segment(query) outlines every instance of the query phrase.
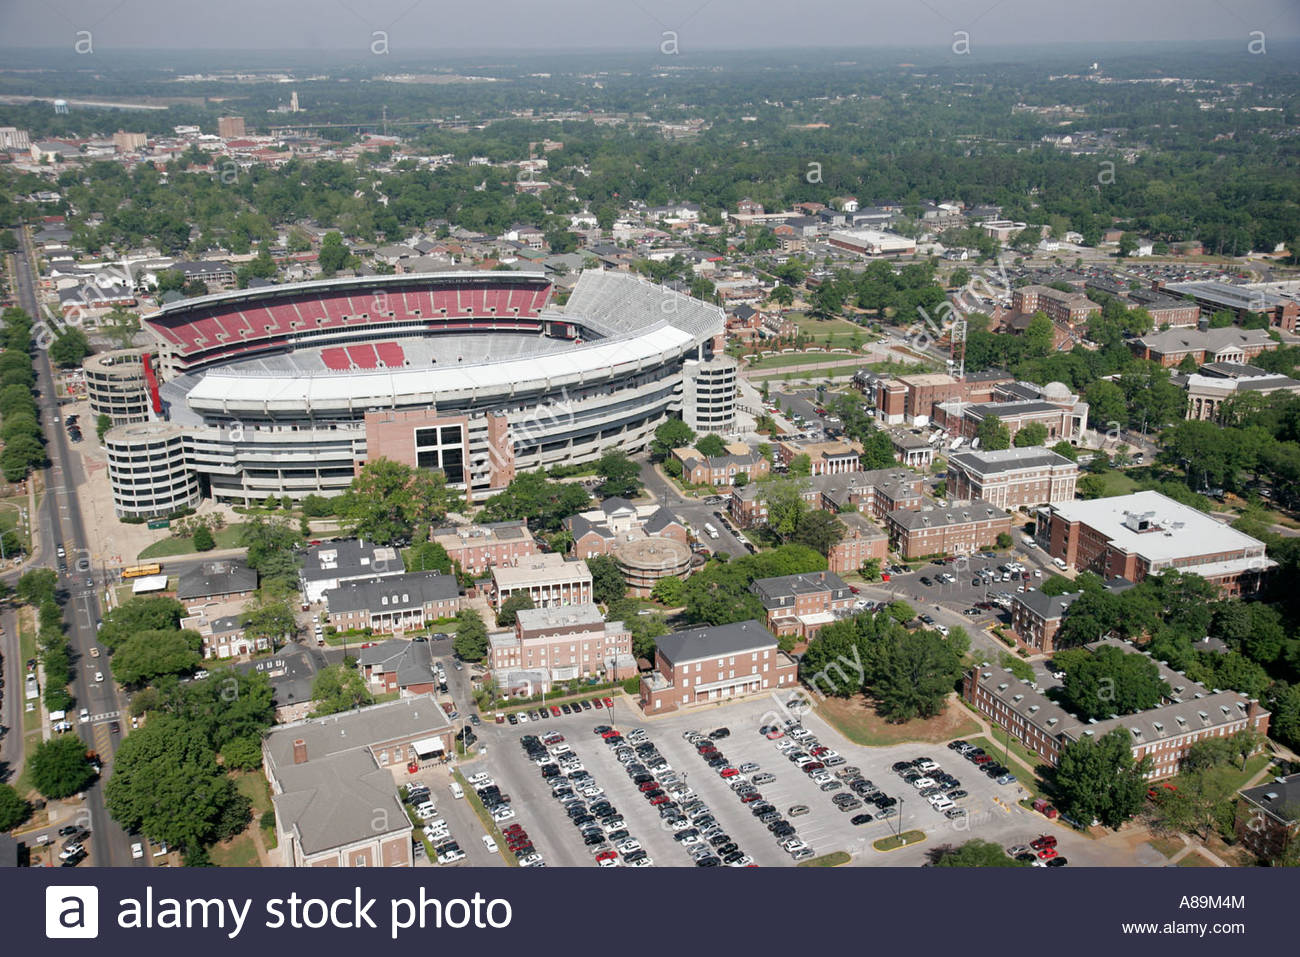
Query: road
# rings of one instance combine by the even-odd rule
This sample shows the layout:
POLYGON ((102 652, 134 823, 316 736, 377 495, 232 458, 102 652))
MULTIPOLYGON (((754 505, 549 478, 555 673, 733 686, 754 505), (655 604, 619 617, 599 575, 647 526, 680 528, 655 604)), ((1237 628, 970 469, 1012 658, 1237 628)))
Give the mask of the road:
MULTIPOLYGON (((65 613, 74 666, 72 690, 78 708, 88 708, 91 719, 76 726, 88 748, 97 751, 104 763, 104 775, 84 794, 91 821, 93 862, 97 866, 143 865, 145 861, 132 862, 128 836, 109 816, 104 805, 103 784, 111 774, 113 756, 121 738, 109 732, 109 723, 119 717, 122 705, 109 670, 107 655, 92 659, 89 652, 96 644, 96 626, 101 616, 99 597, 91 581, 96 557, 84 550, 87 539, 76 489, 81 476, 79 462, 71 455, 61 419, 53 374, 46 351, 40 350, 35 360, 38 406, 47 436, 47 448, 50 464, 45 474, 46 493, 33 521, 34 554, 50 565, 59 542, 66 547, 70 571, 60 577, 60 587, 66 596, 65 613), (93 680, 96 670, 105 674, 103 683, 93 680)), ((24 230, 16 230, 20 243, 16 257, 15 291, 18 303, 35 318, 40 318, 31 266, 37 260, 24 230)))
POLYGON ((702 543, 712 552, 724 551, 734 558, 749 554, 749 550, 735 535, 726 514, 726 503, 708 504, 704 500, 685 497, 647 461, 642 461, 640 477, 648 495, 686 521, 702 543), (712 524, 718 531, 718 538, 713 539, 703 530, 706 523, 712 524))

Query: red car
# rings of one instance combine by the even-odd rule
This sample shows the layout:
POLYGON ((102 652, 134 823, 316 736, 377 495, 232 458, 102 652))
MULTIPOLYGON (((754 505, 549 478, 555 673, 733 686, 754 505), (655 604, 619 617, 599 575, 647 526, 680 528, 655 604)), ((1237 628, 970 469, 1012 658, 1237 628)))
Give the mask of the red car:
POLYGON ((615 730, 611 729, 604 732, 600 735, 604 739, 608 739, 613 737, 617 737, 621 736, 619 732, 615 730))
POLYGON ((804 765, 802 768, 806 773, 812 773, 812 772, 824 769, 825 765, 821 762, 814 761, 804 765))
POLYGON ((1057 838, 1052 835, 1043 835, 1031 842, 1030 846, 1036 850, 1041 850, 1047 848, 1054 848, 1057 844, 1057 838))
POLYGON ((974 760, 975 765, 983 765, 989 763, 993 760, 992 756, 986 754, 978 756, 974 760))
POLYGON ((723 779, 734 777, 740 773, 736 768, 729 766, 725 766, 718 772, 723 779))
POLYGON ((774 727, 765 734, 766 738, 770 740, 774 740, 782 738, 785 736, 784 732, 780 729, 774 727))
POLYGON ((604 697, 603 700, 603 704, 605 708, 612 710, 614 703, 611 697, 604 697))
POLYGON ((829 752, 829 748, 823 745, 819 745, 811 750, 810 754, 815 757, 821 757, 829 752))
POLYGON ((595 859, 598 862, 614 860, 617 860, 618 854, 612 850, 606 850, 597 855, 595 859))
POLYGON ((658 781, 652 781, 645 782, 638 786, 639 791, 643 793, 653 790, 659 787, 658 781))
POLYGON ((762 796, 757 792, 750 792, 741 796, 741 802, 744 804, 748 804, 760 800, 762 796))
POLYGON ((1038 851, 1038 858, 1045 861, 1057 857, 1057 851, 1052 847, 1046 847, 1038 851))
POLYGON ((670 796, 666 794, 661 794, 649 800, 649 803, 653 806, 657 806, 670 802, 670 796))

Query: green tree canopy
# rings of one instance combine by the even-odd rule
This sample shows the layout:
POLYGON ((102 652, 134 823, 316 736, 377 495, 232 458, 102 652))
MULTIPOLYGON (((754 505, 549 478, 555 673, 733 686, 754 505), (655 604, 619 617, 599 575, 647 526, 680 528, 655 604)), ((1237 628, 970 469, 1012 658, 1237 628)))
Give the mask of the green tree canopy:
POLYGON ((381 457, 367 463, 353 480, 350 490, 343 498, 341 511, 352 525, 353 534, 362 539, 384 545, 421 538, 433 524, 442 520, 449 511, 461 505, 460 495, 448 486, 444 472, 419 469, 381 457))
POLYGON ((355 709, 372 704, 374 700, 359 670, 344 663, 327 667, 318 672, 313 682, 312 699, 314 706, 312 714, 317 717, 355 709))
POLYGON ((652 458, 657 461, 662 461, 668 458, 674 448, 683 448, 690 447, 695 438, 695 433, 686 423, 679 419, 669 418, 656 428, 653 439, 650 446, 652 458))
POLYGON ((516 622, 517 611, 534 608, 535 604, 528 592, 517 592, 506 599, 502 604, 501 609, 497 616, 497 623, 499 627, 513 627, 516 622))
POLYGON ((199 652, 201 637, 194 631, 160 630, 135 631, 113 650, 112 663, 114 677, 125 685, 138 685, 164 675, 179 675, 194 671, 202 660, 199 652))
POLYGON ((1135 763, 1131 749, 1131 737, 1126 730, 1118 728, 1099 738, 1085 736, 1066 745, 1061 753, 1055 775, 1058 803, 1062 810, 1086 826, 1095 819, 1112 828, 1118 828, 1140 810, 1147 786, 1145 775, 1150 768, 1150 758, 1135 763))
POLYGON ((1126 652, 1114 645, 1104 645, 1091 650, 1069 649, 1056 653, 1055 662, 1066 675, 1062 688, 1062 705, 1082 718, 1105 718, 1114 714, 1125 715, 1147 710, 1158 704, 1171 690, 1161 678, 1157 665, 1144 655, 1126 652))
POLYGON ((28 757, 28 770, 32 784, 44 797, 51 799, 66 798, 81 791, 95 779, 95 772, 87 757, 87 747, 76 734, 64 734, 49 739, 38 744, 28 757))
POLYGON ((480 614, 475 609, 463 609, 456 617, 456 632, 453 642, 453 648, 456 655, 464 661, 480 661, 486 656, 488 648, 487 630, 480 614))
POLYGON ((709 458, 719 457, 726 454, 726 443, 721 437, 713 433, 709 433, 700 437, 696 443, 695 448, 700 455, 709 458))
POLYGON ((1024 867, 1029 865, 1025 862, 1018 861, 1008 855, 1000 844, 982 839, 972 839, 957 847, 946 845, 936 849, 931 855, 931 861, 934 867, 1024 867))
POLYGON ((636 496, 641 491, 640 474, 640 466, 619 449, 610 449, 602 454, 596 464, 596 471, 604 480, 598 490, 602 498, 617 496, 630 498, 636 496))

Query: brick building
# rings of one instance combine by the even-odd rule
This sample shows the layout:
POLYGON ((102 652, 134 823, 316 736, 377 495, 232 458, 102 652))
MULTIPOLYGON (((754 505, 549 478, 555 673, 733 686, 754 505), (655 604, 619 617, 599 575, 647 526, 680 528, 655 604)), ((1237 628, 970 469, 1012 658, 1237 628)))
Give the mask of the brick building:
POLYGON ((522 560, 512 566, 495 566, 491 571, 493 608, 499 612, 504 601, 516 593, 525 593, 530 596, 536 609, 586 604, 592 602, 592 576, 585 560, 567 561, 556 553, 542 553, 522 560))
POLYGON ((1144 308, 1150 315, 1155 329, 1196 327, 1199 321, 1201 311, 1200 306, 1193 301, 1169 296, 1155 291, 1142 289, 1129 292, 1128 298, 1132 306, 1144 308))
POLYGON ((1064 620, 1067 609, 1080 593, 1050 596, 1038 591, 1015 594, 1011 609, 1011 627, 1016 639, 1035 651, 1049 653, 1054 650, 1054 638, 1064 620))
POLYGON ((712 702, 796 686, 798 666, 792 657, 779 650, 776 638, 758 621, 749 621, 677 632, 656 639, 655 668, 641 676, 639 703, 646 714, 663 713, 701 703, 712 702))
POLYGON ((899 510, 889 513, 886 519, 891 545, 907 560, 930 555, 969 554, 995 546, 998 535, 1011 533, 1012 516, 1002 509, 980 502, 953 505, 943 509, 899 510))
POLYGON ((549 689, 550 683, 597 675, 610 680, 623 680, 636 674, 636 665, 632 654, 631 633, 622 621, 606 622, 595 604, 581 604, 561 608, 527 609, 518 612, 514 630, 489 635, 489 666, 498 686, 507 692, 528 689, 530 694, 549 689), (546 675, 545 685, 539 688, 534 674, 546 675))
POLYGON ((1030 285, 1015 289, 1012 293, 1012 311, 1031 315, 1041 311, 1054 321, 1071 325, 1086 322, 1091 315, 1100 313, 1102 307, 1081 292, 1064 292, 1048 286, 1030 285))
POLYGON ((810 476, 836 475, 859 471, 862 446, 858 442, 842 441, 817 442, 781 441, 776 444, 776 457, 778 464, 788 468, 792 461, 799 455, 808 455, 810 462, 810 476))
POLYGON ((672 454, 682 469, 682 481, 692 485, 734 486, 736 474, 745 474, 751 483, 769 474, 771 467, 769 461, 755 450, 742 443, 735 443, 727 446, 727 453, 721 456, 709 457, 702 456, 695 448, 675 448, 672 454))
POLYGON ((951 454, 948 463, 948 495, 953 500, 979 500, 1007 509, 1073 500, 1078 474, 1078 464, 1057 453, 1041 447, 1013 448, 994 451, 976 450, 951 454))
MULTIPOLYGON (((1048 693, 1055 682, 1048 674, 1040 672, 1035 683, 1018 679, 1008 670, 980 667, 967 673, 963 681, 963 695, 980 714, 1004 729, 1052 767, 1056 765, 1064 747, 1085 737, 1100 738, 1117 728, 1128 733, 1134 759, 1152 758, 1151 780, 1175 775, 1192 744, 1207 737, 1228 736, 1248 728, 1266 736, 1270 715, 1259 702, 1234 691, 1214 691, 1157 661, 1161 679, 1170 687, 1169 696, 1147 711, 1095 721, 1084 721, 1063 709, 1048 693)), ((1140 655, 1125 643, 1108 639, 1084 647, 1091 650, 1109 644, 1140 655)))
POLYGON ((870 559, 886 560, 888 553, 888 536, 860 513, 849 512, 838 515, 847 528, 844 538, 828 550, 828 569, 838 574, 856 572, 870 559))
POLYGON ((1197 574, 1218 587, 1224 598, 1256 593, 1266 572, 1277 563, 1266 557, 1265 544, 1204 514, 1152 490, 1122 496, 1058 503, 1040 510, 1035 536, 1047 553, 1079 571, 1091 570, 1106 578, 1123 578, 1136 583, 1167 569, 1197 574))
POLYGON ((1300 394, 1300 381, 1251 366, 1232 363, 1212 363, 1203 366, 1199 372, 1184 377, 1174 376, 1173 381, 1181 381, 1188 394, 1186 418, 1209 421, 1216 421, 1224 403, 1237 396, 1246 394, 1269 395, 1279 391, 1300 394))
POLYGON ((855 599, 847 584, 835 572, 827 571, 760 579, 753 582, 750 590, 758 596, 767 613, 767 627, 779 636, 792 635, 810 639, 825 625, 836 620, 836 613, 850 609, 855 599))
POLYGON ((274 727, 263 738, 263 768, 270 787, 281 858, 287 867, 342 867, 413 866, 411 823, 397 796, 396 769, 404 771, 407 764, 437 761, 452 752, 453 728, 433 697, 420 695, 341 714, 274 727))
POLYGON ((1242 844, 1261 859, 1272 862, 1283 859, 1300 832, 1300 773, 1277 778, 1239 792, 1235 818, 1235 830, 1242 844))
POLYGON ((340 631, 369 628, 381 634, 421 628, 429 621, 456 616, 462 607, 460 588, 455 576, 432 572, 413 572, 391 577, 349 581, 325 592, 324 597, 330 624, 340 631))
POLYGON ((464 526, 451 526, 433 530, 432 540, 443 547, 453 561, 458 563, 467 574, 480 576, 496 565, 509 565, 537 554, 537 546, 526 523, 522 520, 464 526))
POLYGON ((613 497, 603 500, 599 507, 564 519, 562 525, 573 537, 574 542, 570 552, 573 556, 585 559, 610 554, 622 543, 650 537, 664 537, 686 545, 690 539, 685 526, 669 509, 655 505, 637 505, 624 498, 613 497))
POLYGON ((411 641, 400 639, 391 639, 361 649, 357 654, 357 667, 370 690, 377 694, 399 692, 403 695, 432 694, 437 690, 438 682, 434 672, 432 652, 428 641, 411 641))
POLYGON ((1198 363, 1245 363, 1262 352, 1275 349, 1279 346, 1264 329, 1247 329, 1231 326, 1222 328, 1190 329, 1176 328, 1129 340, 1130 348, 1138 358, 1157 362, 1166 367, 1177 366, 1189 355, 1198 363))

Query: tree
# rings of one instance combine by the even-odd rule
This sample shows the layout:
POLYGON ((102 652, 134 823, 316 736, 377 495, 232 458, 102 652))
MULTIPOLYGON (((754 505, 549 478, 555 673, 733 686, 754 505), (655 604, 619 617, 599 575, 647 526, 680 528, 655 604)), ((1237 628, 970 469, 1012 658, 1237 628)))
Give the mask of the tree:
POLYGON ((323 274, 327 277, 332 276, 346 265, 351 257, 348 249, 344 246, 342 235, 335 231, 330 231, 323 237, 318 256, 318 262, 323 274))
POLYGON ((198 849, 243 831, 250 818, 250 800, 241 794, 217 764, 215 752, 199 727, 171 714, 155 714, 145 725, 125 738, 117 751, 113 774, 104 789, 106 807, 115 820, 129 831, 140 831, 150 839, 164 841, 171 846, 185 848, 188 862, 192 848, 198 849))
POLYGON ((1137 241, 1133 234, 1128 232, 1124 232, 1119 239, 1117 255, 1120 258, 1130 257, 1137 248, 1137 241))
POLYGON ((1127 422, 1128 413, 1124 391, 1115 383, 1108 380, 1097 380, 1088 385, 1085 391, 1085 398, 1089 405, 1089 418, 1096 427, 1107 431, 1120 428, 1127 422))
POLYGON ((245 610, 242 619, 246 635, 253 640, 266 640, 272 649, 294 635, 297 630, 297 622, 294 608, 286 594, 263 588, 258 593, 255 601, 245 610))
POLYGON ((777 479, 767 483, 764 496, 768 511, 767 526, 779 538, 784 541, 788 540, 799 527, 809 509, 809 505, 803 498, 802 485, 798 481, 777 479))
POLYGON ((686 423, 679 419, 670 418, 659 425, 656 429, 650 445, 652 458, 656 461, 662 461, 668 458, 674 448, 688 448, 695 439, 695 433, 686 423))
POLYGON ((866 560, 858 571, 865 581, 870 582, 876 582, 881 581, 883 576, 882 565, 882 560, 878 558, 872 558, 866 560))
POLYGON ((203 524, 199 524, 195 530, 193 537, 193 544, 196 550, 201 552, 212 550, 215 546, 216 542, 209 528, 203 524))
POLYGON ((455 636, 452 647, 457 657, 467 661, 480 661, 486 656, 488 647, 487 630, 479 612, 473 609, 464 609, 456 615, 455 636))
POLYGON ((54 737, 38 744, 28 759, 28 767, 32 784, 47 799, 64 799, 83 790, 95 779, 95 771, 87 757, 86 744, 74 733, 54 737))
POLYGON ((982 419, 977 431, 977 438, 981 448, 986 451, 1004 450, 1010 447, 1010 433, 1008 427, 998 416, 989 415, 982 419))
POLYGON ((950 845, 945 845, 935 849, 930 855, 932 865, 936 867, 1022 867, 1029 866, 1027 862, 1021 862, 1008 855, 1000 844, 980 839, 972 839, 955 848, 950 845))
POLYGON ((1140 810, 1147 786, 1146 777, 1151 765, 1150 759, 1145 757, 1139 762, 1134 761, 1131 748, 1131 737, 1126 729, 1117 728, 1098 739, 1091 736, 1085 736, 1066 745, 1059 757, 1055 778, 1059 806, 1068 814, 1085 825, 1097 819, 1108 827, 1117 829, 1140 810))
POLYGON ((49 346, 48 351, 51 361, 60 366, 66 368, 79 365, 92 351, 86 336, 80 328, 74 327, 68 327, 61 333, 55 336, 49 346))
POLYGON ((533 600, 527 592, 517 592, 506 599, 503 603, 500 611, 497 616, 497 625, 501 627, 513 627, 516 622, 517 611, 535 608, 533 600))
POLYGON ((19 578, 15 593, 19 600, 30 605, 37 606, 48 600, 53 600, 56 594, 58 586, 58 575, 53 569, 34 569, 25 573, 19 578))
POLYGON ((585 560, 593 578, 592 590, 593 600, 598 603, 607 605, 623 597, 627 590, 626 581, 615 560, 609 555, 599 555, 585 560))
POLYGON ((135 633, 120 644, 113 653, 113 672, 116 679, 129 686, 144 683, 163 675, 178 675, 194 671, 202 660, 198 650, 201 646, 201 639, 196 631, 166 631, 154 630, 135 633))
POLYGON ((1014 444, 1016 448, 1042 446, 1048 438, 1048 430, 1044 424, 1037 422, 1031 422, 1022 427, 1015 436, 1014 444))
POLYGON ((363 676, 355 667, 351 667, 345 662, 322 669, 315 677, 312 688, 313 718, 364 707, 374 703, 373 696, 367 687, 363 676))
POLYGON ((295 551, 302 545, 303 538, 298 530, 288 520, 270 518, 259 515, 250 518, 240 531, 240 544, 247 549, 246 559, 249 567, 258 572, 263 587, 278 584, 284 587, 292 587, 297 584, 299 561, 295 551))
POLYGON ((1039 312, 1032 317, 1023 335, 1026 345, 1026 354, 1030 357, 1047 357, 1053 350, 1055 331, 1055 327, 1051 320, 1045 313, 1039 312))
POLYGON ((791 458, 788 467, 788 471, 791 476, 798 477, 808 477, 811 473, 811 459, 809 454, 805 453, 801 453, 791 458))
POLYGON ((9 784, 0 783, 0 832, 5 832, 13 830, 23 823, 30 817, 32 810, 31 804, 26 800, 9 784))
POLYGON ((541 471, 518 474, 504 491, 488 499, 479 515, 480 521, 498 521, 525 520, 535 529, 548 534, 558 531, 564 518, 584 510, 590 502, 590 496, 580 484, 552 481, 541 471))
POLYGON ((681 578, 673 577, 668 577, 657 580, 651 591, 651 597, 662 604, 671 608, 680 606, 685 598, 685 583, 681 578))
POLYGON ((453 563, 445 548, 439 543, 431 541, 417 543, 411 547, 407 555, 406 568, 408 572, 423 571, 437 571, 443 574, 453 574, 453 563))
POLYGON ((1161 788, 1156 791, 1158 795, 1154 816, 1158 823, 1170 829, 1187 831, 1206 841, 1221 823, 1233 821, 1233 805, 1237 791, 1239 774, 1230 767, 1211 766, 1180 774, 1177 780, 1176 790, 1161 788))
POLYGON ((1158 666, 1145 655, 1128 653, 1113 645, 1104 645, 1091 650, 1071 649, 1057 653, 1056 663, 1065 673, 1061 696, 1063 706, 1085 720, 1091 718, 1101 719, 1114 714, 1125 715, 1151 709, 1170 693, 1168 685, 1161 679, 1158 666))
POLYGON ((722 456, 726 454, 726 444, 721 437, 713 433, 709 433, 700 437, 695 446, 696 451, 705 458, 713 458, 722 456))
POLYGON ((112 652, 139 632, 152 631, 177 631, 185 607, 176 599, 157 597, 133 597, 105 614, 97 638, 104 645, 112 652))
POLYGON ((788 540, 792 542, 805 545, 827 556, 831 548, 842 541, 847 531, 845 524, 831 512, 820 510, 811 510, 802 514, 795 530, 788 540))
POLYGON ((867 686, 882 717, 892 722, 905 722, 918 717, 929 718, 941 713, 963 667, 961 655, 948 640, 936 632, 926 631, 911 632, 892 624, 886 637, 867 646, 864 656, 867 686))
POLYGON ((417 538, 417 530, 425 530, 444 518, 447 512, 459 504, 459 494, 449 487, 444 472, 419 469, 381 457, 368 462, 354 479, 342 503, 342 514, 351 522, 353 534, 366 540, 385 545, 417 538))
POLYGON ((598 490, 602 498, 617 496, 630 498, 636 496, 641 491, 640 476, 640 466, 629 458, 622 450, 614 448, 607 451, 597 460, 596 471, 604 480, 598 490))
POLYGON ((1050 450, 1057 454, 1072 461, 1077 462, 1078 458, 1078 452, 1076 448, 1067 441, 1062 440, 1052 446, 1050 450))
POLYGON ((996 538, 995 544, 998 549, 1006 549, 1012 547, 1013 543, 1012 537, 1007 532, 1000 532, 996 538))

